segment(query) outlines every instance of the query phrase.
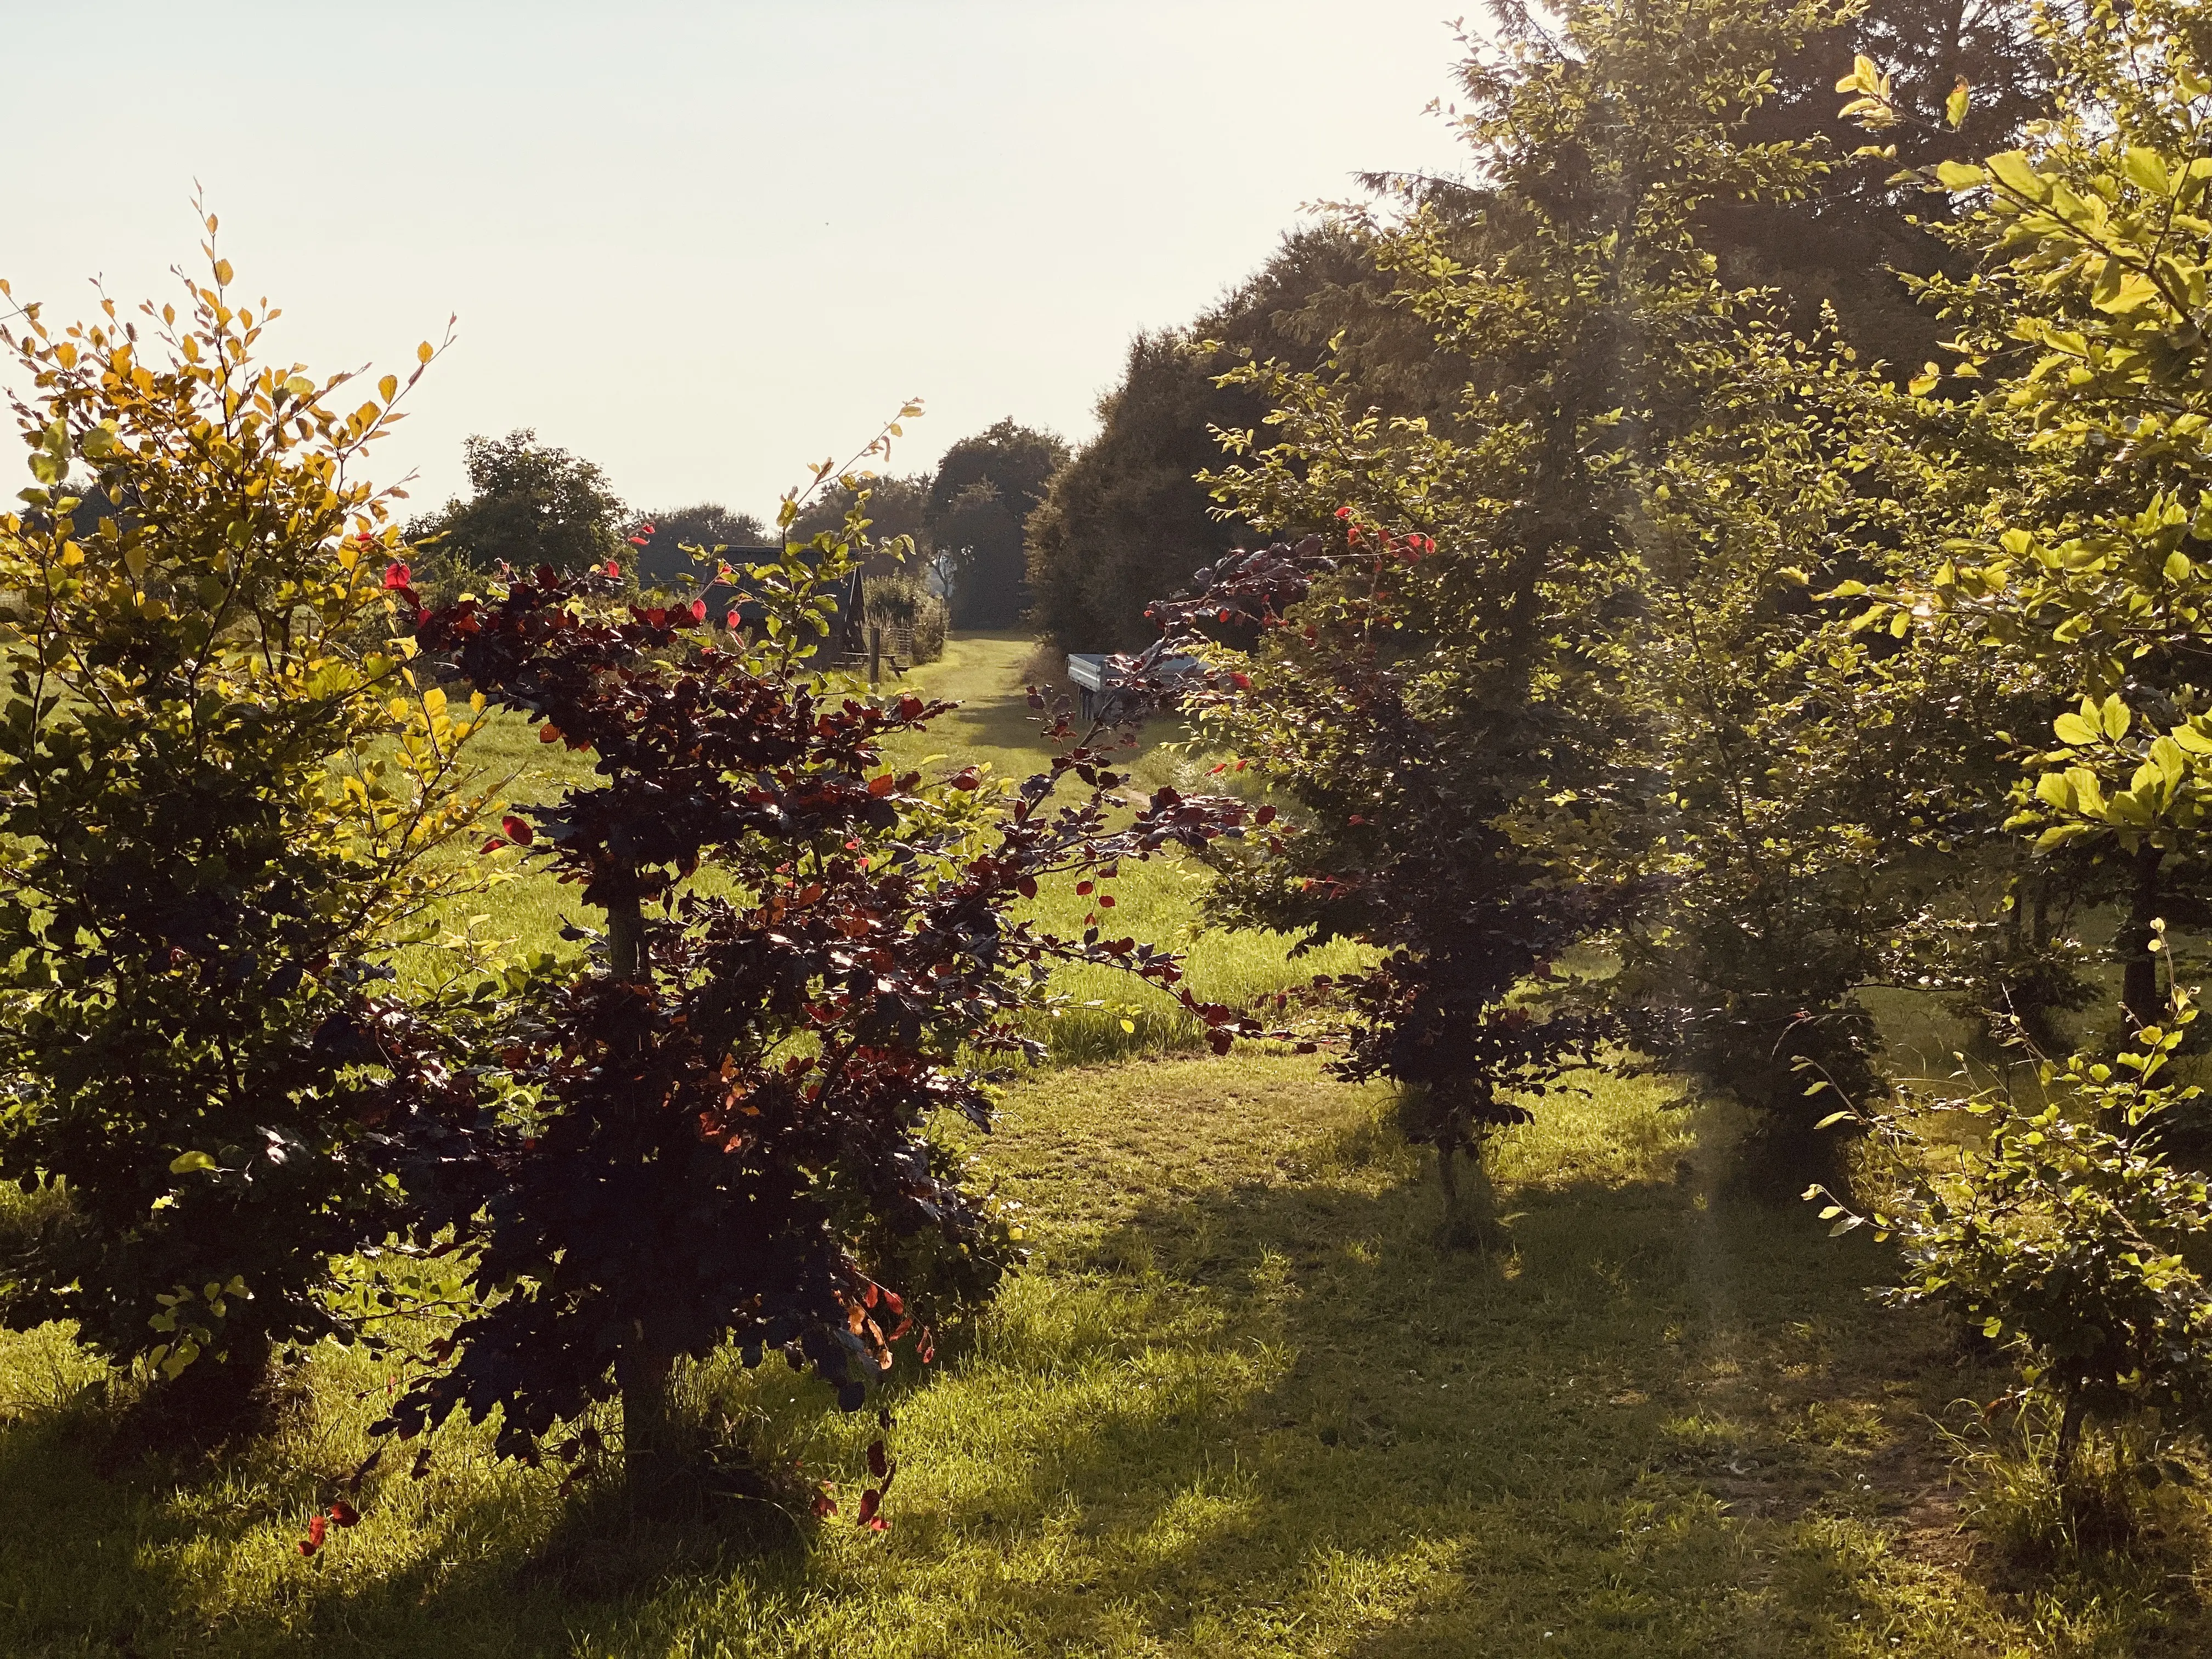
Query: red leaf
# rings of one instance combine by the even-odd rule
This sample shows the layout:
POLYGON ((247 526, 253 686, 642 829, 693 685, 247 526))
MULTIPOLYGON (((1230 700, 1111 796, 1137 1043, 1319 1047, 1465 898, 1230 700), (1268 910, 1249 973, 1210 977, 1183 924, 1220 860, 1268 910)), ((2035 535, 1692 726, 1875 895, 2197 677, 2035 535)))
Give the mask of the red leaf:
POLYGON ((703 599, 698 599, 694 601, 690 608, 690 613, 695 623, 703 623, 706 614, 707 607, 703 599))
POLYGON ((883 1493, 878 1489, 871 1488, 863 1493, 855 1517, 858 1523, 872 1530, 885 1530, 885 1523, 878 1516, 883 1493))
POLYGON ((1231 673, 1230 677, 1232 685, 1239 690, 1250 689, 1252 682, 1249 675, 1238 672, 1231 673))
POLYGON ((1088 879, 1078 883, 1075 890, 1079 896, 1087 896, 1094 891, 1095 884, 1088 879))
POLYGON ((966 792, 976 790, 980 786, 980 771, 975 766, 970 766, 963 769, 949 781, 951 787, 957 790, 966 792))
POLYGON ((641 549, 649 546, 650 543, 649 538, 634 535, 626 538, 629 544, 641 549))
POLYGON ((515 816, 509 815, 502 817, 502 828, 507 838, 518 845, 527 846, 534 842, 534 831, 527 823, 515 816))
POLYGON ((1277 815, 1276 810, 1271 805, 1262 805, 1255 812, 1255 822, 1260 825, 1265 825, 1273 822, 1277 815))
POLYGON ((1017 882, 1017 889, 1024 897, 1033 898, 1037 895, 1038 886, 1034 878, 1024 876, 1017 882))
POLYGON ((735 630, 740 626, 741 619, 738 612, 734 610, 726 613, 725 625, 729 629, 735 630))
POLYGON ((812 1513, 818 1517, 825 1517, 836 1514, 839 1507, 824 1489, 818 1492, 813 1499, 811 1506, 812 1513))
POLYGON ((1097 904, 1103 908, 1114 908, 1116 903, 1115 898, 1109 895, 1100 895, 1097 899, 1097 904))
POLYGON ((620 566, 617 561, 610 560, 605 567, 606 574, 611 578, 619 579, 621 574, 620 566))
POLYGON ((388 567, 384 574, 383 585, 386 590, 405 589, 411 585, 411 573, 408 565, 404 563, 395 562, 388 567))
POLYGON ((480 853, 488 854, 502 848, 509 843, 499 837, 492 837, 486 842, 480 849, 480 853))
POLYGON ((1348 505, 1337 508, 1334 515, 1339 520, 1347 520, 1351 517, 1352 510, 1348 505))
POLYGON ((349 1528, 357 1524, 361 1517, 357 1510, 346 1500, 338 1499, 331 1505, 330 1518, 337 1525, 343 1528, 349 1528))
POLYGON ((886 773, 870 781, 868 792, 875 797, 891 793, 896 786, 895 775, 886 773))
POLYGON ((884 1442, 879 1438, 870 1444, 866 1451, 866 1460, 872 1475, 880 1481, 887 1471, 888 1462, 884 1442))
POLYGON ((562 735, 557 726, 549 722, 542 726, 538 736, 541 743, 549 744, 561 740, 562 735))
POLYGON ((327 1528, 327 1517, 320 1512, 312 1517, 308 1524, 308 1535, 307 1542, 314 1548, 320 1548, 325 1540, 327 1528))

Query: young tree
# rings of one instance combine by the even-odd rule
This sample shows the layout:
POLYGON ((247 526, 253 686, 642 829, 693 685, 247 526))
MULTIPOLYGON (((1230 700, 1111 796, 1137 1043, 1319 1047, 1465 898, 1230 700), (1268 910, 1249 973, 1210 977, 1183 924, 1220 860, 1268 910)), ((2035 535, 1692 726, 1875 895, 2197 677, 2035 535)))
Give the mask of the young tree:
MULTIPOLYGON (((1960 320, 1959 368, 1984 420, 2009 443, 2008 492, 1958 537, 1938 567, 1875 589, 1863 620, 1906 635, 1937 625, 1965 629, 2037 681, 2056 746, 2035 734, 2017 827, 2037 830, 2039 851, 2088 860, 2127 911, 2113 947, 2124 964, 2125 1010, 2136 1024, 2155 1024, 2160 1011, 2152 925, 2203 872, 2206 611, 2212 565, 2200 556, 2212 526, 2203 483, 2212 471, 2212 356, 2197 321, 2212 252, 2203 204, 2212 164, 2203 161, 2212 103, 2212 70, 2194 9, 2160 3, 2118 8, 2099 3, 2072 21, 2051 13, 2045 36, 2058 66, 2058 116, 2033 149, 2001 152, 1980 165, 1944 161, 1923 177, 1966 206, 1952 237, 1986 258, 1986 268, 1963 280, 1935 279, 1928 293, 1960 320)), ((1910 119, 1878 65, 1863 62, 1852 80, 1853 112, 1887 133, 1910 119)), ((1961 89, 1953 117, 1966 113, 1972 89, 1961 89)))
MULTIPOLYGON (((611 584, 542 569, 491 602, 459 605, 425 620, 422 647, 493 699, 542 722, 541 737, 595 754, 599 780, 507 823, 605 917, 588 970, 536 988, 488 1058, 526 1105, 504 1115, 445 1169, 452 1194, 438 1206, 477 1249, 478 1300, 453 1337, 451 1366, 412 1382, 379 1430, 413 1435, 458 1409, 477 1419, 501 1410, 500 1450, 533 1456, 550 1428, 617 1394, 635 1488, 656 1486, 676 1459, 666 1392, 673 1364, 733 1341, 749 1364, 774 1352, 816 1371, 854 1409, 904 1331, 933 1317, 899 1240, 929 1240, 972 1287, 998 1273, 982 1202, 960 1187, 927 1132, 939 1109, 988 1122, 985 1088, 958 1055, 1039 1054, 1016 1024, 1055 960, 1113 963, 1172 986, 1176 959, 1091 924, 1079 940, 1054 939, 1007 913, 1051 875, 1108 881, 1122 860, 1237 831, 1242 805, 1158 792, 1118 829, 1109 819, 1121 781, 1092 738, 1054 726, 1067 744, 1048 773, 994 795, 972 767, 935 781, 891 765, 884 748, 950 708, 912 696, 881 701, 847 693, 810 660, 852 570, 859 516, 746 578, 767 618, 752 642, 712 643, 703 601, 651 611, 610 605, 611 584), (1054 787, 1073 774, 1088 793, 1055 809, 1054 787)), ((1235 1020, 1182 999, 1224 1034, 1235 1020)))
POLYGON ((1667 785, 1651 744, 1638 481, 1703 422, 1731 371, 1747 301, 1719 287, 1696 217, 1713 200, 1790 199, 1820 177, 1820 160, 1801 147, 1744 144, 1772 59, 1826 14, 1734 0, 1679 0, 1675 4, 1570 4, 1556 33, 1514 12, 1499 45, 1463 70, 1482 185, 1458 222, 1429 205, 1371 234, 1377 260, 1463 379, 1449 418, 1387 414, 1359 401, 1359 382, 1334 365, 1316 374, 1270 362, 1245 371, 1274 406, 1261 432, 1231 434, 1241 459, 1212 477, 1221 500, 1253 524, 1279 534, 1331 526, 1310 552, 1266 555, 1257 575, 1232 560, 1238 591, 1201 594, 1181 614, 1196 627, 1256 622, 1258 642, 1199 706, 1212 732, 1297 803, 1301 822, 1223 885, 1223 903, 1273 925, 1367 938, 1390 953, 1379 979, 1359 987, 1353 1065, 1422 1086, 1426 1135, 1449 1160, 1473 1121, 1588 1044, 1588 1019, 1534 1020, 1516 996, 1565 950, 1661 892, 1648 873, 1579 858, 1667 785))
POLYGON ((142 325, 106 301, 92 324, 53 329, 35 304, 1 333, 27 389, 13 401, 37 484, 0 524, 8 702, 0 715, 0 1048, 10 1099, 0 1119, 0 1177, 47 1194, 26 1255, 0 1265, 0 1309, 11 1323, 74 1319, 83 1342, 118 1362, 149 1361, 212 1408, 250 1394, 273 1350, 343 1329, 328 1298, 331 1261, 406 1224, 396 1170, 452 1102, 424 1090, 409 1115, 394 1109, 392 1068, 414 1071, 412 1016, 381 964, 411 919, 475 877, 427 857, 466 828, 477 807, 464 754, 480 716, 416 674, 388 620, 404 545, 388 517, 392 496, 357 477, 363 452, 396 421, 404 384, 389 375, 356 406, 347 374, 322 379, 258 361, 270 307, 240 305, 210 240, 209 275, 142 325))

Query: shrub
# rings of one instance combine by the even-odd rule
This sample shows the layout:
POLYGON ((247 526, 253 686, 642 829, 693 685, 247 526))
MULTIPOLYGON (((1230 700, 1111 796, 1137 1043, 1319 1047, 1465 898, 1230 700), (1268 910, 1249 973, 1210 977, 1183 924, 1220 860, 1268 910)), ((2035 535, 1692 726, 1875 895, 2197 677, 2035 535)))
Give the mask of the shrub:
POLYGON ((2188 997, 2177 994, 2168 1026, 2146 1028, 2112 1064, 2087 1054, 2039 1067, 2040 1098, 2023 1105, 2002 1091, 1984 1091, 1965 1105, 1984 1138, 1981 1148, 1956 1150, 1928 1124, 1929 1107, 1873 1115, 1869 1121, 1896 1193, 1887 1206, 1863 1214, 1832 1200, 1822 1213, 1838 1233, 1865 1226, 1898 1243, 1908 1269, 1893 1300, 1942 1304, 2022 1358, 2027 1389, 2050 1405, 2058 1424, 2047 1449, 2051 1472, 2063 1484, 2069 1476, 2086 1428, 2122 1429, 2149 1419, 2200 1435, 2212 1421, 2212 1290, 2195 1264, 2212 1229, 2212 1197, 2203 1177, 2171 1165, 2160 1151, 2160 1131, 2199 1091, 2156 1082, 2196 1018, 2188 997))
POLYGON ((902 572, 865 578, 863 588, 863 619, 867 629, 880 630, 884 653, 905 658, 907 666, 939 660, 944 652, 948 613, 944 601, 928 592, 921 580, 902 572))
MULTIPOLYGON (((1055 939, 1006 914, 1051 873, 1106 880, 1122 860, 1206 841, 1243 823, 1241 805, 1158 793, 1118 830, 1107 824, 1117 777, 1096 744, 1055 724, 1067 746, 1048 775, 993 794, 973 767, 935 781, 885 767, 885 742, 926 726, 950 704, 848 696, 811 665, 852 568, 854 526, 748 573, 764 625, 725 648, 710 643, 703 601, 672 610, 620 607, 611 581, 542 570, 491 603, 459 605, 424 622, 422 645, 484 694, 542 722, 542 738, 596 753, 600 781, 507 821, 507 836, 534 848, 606 918, 587 972, 533 984, 483 1061, 517 1101, 447 1164, 436 1214, 456 1217, 477 1260, 477 1298, 453 1338, 451 1366, 416 1378, 378 1429, 413 1435, 459 1409, 477 1419, 500 1410, 499 1449, 532 1457, 552 1427, 618 1394, 630 1473, 653 1486, 674 1458, 666 1395, 674 1361, 734 1342, 749 1365, 774 1352, 818 1374, 854 1408, 909 1328, 927 1359, 933 1309, 908 1273, 981 1295, 1003 1267, 985 1206, 945 1168, 927 1131, 940 1109, 988 1122, 984 1085, 954 1055, 1041 1053, 1019 1030, 1053 962, 1113 963, 1167 986, 1181 976, 1175 957, 1089 926, 1080 940, 1055 939), (1056 785, 1073 773, 1090 791, 1079 804, 1048 811, 1056 785)), ((1182 999, 1225 1033, 1232 1019, 1182 999)))
MULTIPOLYGON (((233 305, 230 265, 210 253, 212 276, 142 329, 106 302, 99 320, 56 333, 33 305, 6 343, 30 392, 14 402, 38 484, 0 525, 8 702, 0 714, 0 1059, 9 1092, 0 1119, 0 1178, 46 1194, 0 1273, 0 1309, 12 1324, 70 1318, 95 1351, 234 1397, 257 1380, 272 1348, 347 1328, 326 1297, 331 1259, 382 1237, 402 1220, 390 1067, 421 1039, 380 961, 410 921, 474 876, 425 862, 480 805, 464 781, 464 750, 479 715, 416 678, 389 627, 398 540, 383 493, 356 479, 361 454, 392 422, 403 383, 390 375, 356 408, 339 401, 348 383, 255 362, 269 307, 233 305)), ((441 1110, 438 1091, 422 1090, 415 1109, 441 1110)))

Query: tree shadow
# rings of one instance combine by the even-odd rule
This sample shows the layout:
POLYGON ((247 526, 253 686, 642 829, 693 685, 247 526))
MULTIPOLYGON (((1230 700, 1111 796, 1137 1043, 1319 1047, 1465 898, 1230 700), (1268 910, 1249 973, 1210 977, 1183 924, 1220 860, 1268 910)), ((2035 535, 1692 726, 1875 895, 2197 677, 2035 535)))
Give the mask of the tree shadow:
POLYGON ((1284 1143, 1271 1174, 1151 1194, 1055 1243, 968 1353, 902 1401, 910 1468, 884 1539, 841 1530, 804 1554, 623 1535, 620 1522, 551 1499, 547 1476, 478 1471, 440 1490, 388 1482, 380 1501, 420 1503, 419 1538, 404 1559, 363 1563, 334 1583, 253 1556, 248 1534, 314 1489, 234 1463, 97 1475, 61 1413, 0 1427, 0 1645, 10 1652, 606 1653, 797 1650, 834 1639, 887 1654, 1142 1650, 1593 1655, 1860 1653, 1870 1620, 1898 1618, 1889 1551, 1906 1511, 1940 1476, 1922 1419, 1972 1386, 1935 1324, 1872 1307, 1862 1289, 1887 1272, 1876 1246, 1825 1238, 1802 1206, 1760 1204, 1705 1179, 1507 1193, 1510 1246, 1487 1252, 1440 1249, 1438 1195, 1388 1134, 1358 1122, 1322 1143, 1284 1143), (598 1578, 566 1563, 627 1548, 633 1557, 598 1578), (210 1577, 257 1590, 226 1604, 210 1577))

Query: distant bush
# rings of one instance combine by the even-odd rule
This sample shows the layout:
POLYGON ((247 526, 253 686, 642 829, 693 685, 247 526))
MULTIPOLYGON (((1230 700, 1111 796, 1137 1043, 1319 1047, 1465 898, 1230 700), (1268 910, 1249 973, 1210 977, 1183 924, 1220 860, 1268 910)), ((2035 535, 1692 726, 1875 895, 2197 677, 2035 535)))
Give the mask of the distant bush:
POLYGON ((868 578, 864 583, 863 620, 867 628, 882 629, 884 653, 908 666, 937 660, 943 656, 948 621, 945 602, 929 592, 920 579, 902 573, 868 578))

